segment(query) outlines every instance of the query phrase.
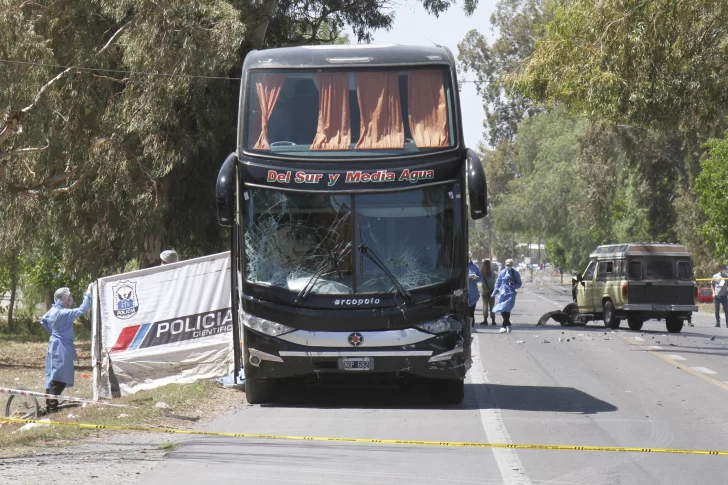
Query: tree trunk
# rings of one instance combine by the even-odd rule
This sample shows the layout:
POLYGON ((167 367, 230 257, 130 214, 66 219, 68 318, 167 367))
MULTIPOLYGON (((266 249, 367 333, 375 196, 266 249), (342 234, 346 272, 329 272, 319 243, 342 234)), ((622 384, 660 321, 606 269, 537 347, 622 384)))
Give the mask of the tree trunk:
POLYGON ((160 263, 159 256, 162 251, 163 229, 147 235, 142 242, 139 254, 139 268, 142 269, 158 265, 160 263))
POLYGON ((243 49, 246 51, 250 49, 260 49, 263 47, 266 33, 272 16, 278 5, 278 0, 263 0, 258 11, 258 18, 262 19, 257 25, 251 26, 250 34, 246 38, 243 49))
POLYGON ((44 301, 46 308, 46 310, 50 309, 53 306, 54 302, 54 294, 55 290, 53 289, 46 289, 44 297, 44 301))
POLYGON ((159 265, 161 262, 160 255, 167 241, 165 228, 169 217, 169 209, 171 193, 172 174, 159 181, 157 197, 157 209, 161 216, 157 224, 151 231, 144 235, 139 247, 139 269, 143 269, 159 265))
POLYGON ((11 263, 10 272, 11 283, 10 294, 10 300, 8 309, 7 324, 7 329, 8 333, 13 333, 14 329, 14 319, 13 317, 17 294, 18 280, 18 268, 17 261, 13 262, 15 263, 11 263))

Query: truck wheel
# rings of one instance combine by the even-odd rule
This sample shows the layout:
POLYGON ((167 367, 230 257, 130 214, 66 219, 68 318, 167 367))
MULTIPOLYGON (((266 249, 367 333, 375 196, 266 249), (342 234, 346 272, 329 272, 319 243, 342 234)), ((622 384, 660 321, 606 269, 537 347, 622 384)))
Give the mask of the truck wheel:
POLYGON ((264 379, 246 379, 245 386, 246 399, 249 404, 263 404, 272 402, 275 398, 275 382, 264 379))
POLYGON ((613 302, 610 300, 606 300, 603 305, 603 318, 605 327, 612 329, 618 329, 622 320, 615 318, 615 311, 613 302))
MULTIPOLYGON (((571 318, 574 323, 576 323, 577 318, 579 314, 579 309, 577 303, 569 303, 564 307, 563 312, 571 318)), ((569 323, 561 323, 562 326, 567 326, 569 323)))
POLYGON ((432 379, 430 382, 430 393, 433 401, 437 404, 461 404, 464 398, 464 379, 459 379, 455 380, 451 379, 432 379))
POLYGON ((640 319, 632 317, 631 317, 627 319, 629 328, 634 331, 638 331, 642 328, 644 321, 640 319))
POLYGON ((683 327, 683 320, 679 319, 676 317, 666 317, 666 323, 667 331, 670 333, 680 333, 683 327))

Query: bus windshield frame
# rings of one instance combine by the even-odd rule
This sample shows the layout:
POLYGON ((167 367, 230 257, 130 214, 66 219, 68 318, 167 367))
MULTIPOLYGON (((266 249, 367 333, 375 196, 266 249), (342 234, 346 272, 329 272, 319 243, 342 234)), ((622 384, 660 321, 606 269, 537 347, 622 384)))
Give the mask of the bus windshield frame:
POLYGON ((340 194, 321 192, 292 192, 261 188, 249 188, 245 205, 243 281, 249 284, 297 293, 308 291, 321 295, 349 295, 384 294, 393 292, 395 285, 383 270, 362 254, 361 245, 374 252, 405 289, 413 290, 450 283, 462 276, 459 261, 463 256, 459 249, 465 237, 463 224, 460 182, 450 182, 391 192, 340 194))

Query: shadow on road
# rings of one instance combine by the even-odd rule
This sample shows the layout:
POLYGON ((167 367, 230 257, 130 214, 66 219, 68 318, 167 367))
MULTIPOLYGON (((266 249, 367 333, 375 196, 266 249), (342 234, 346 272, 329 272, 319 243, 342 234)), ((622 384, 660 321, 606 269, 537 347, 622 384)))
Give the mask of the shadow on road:
POLYGON ((405 389, 394 386, 365 386, 349 387, 337 386, 319 387, 293 386, 284 390, 275 404, 265 405, 267 407, 336 409, 340 408, 359 409, 443 409, 455 410, 494 409, 541 412, 593 414, 603 412, 612 412, 618 410, 615 406, 576 389, 567 387, 527 386, 492 384, 465 384, 465 400, 460 405, 444 406, 433 402, 424 385, 405 389))
POLYGON ((604 412, 615 412, 618 408, 611 404, 594 397, 577 389, 568 387, 528 386, 493 384, 480 385, 484 390, 474 389, 480 403, 484 404, 483 408, 486 409, 495 407, 504 410, 568 413, 593 414, 604 412))

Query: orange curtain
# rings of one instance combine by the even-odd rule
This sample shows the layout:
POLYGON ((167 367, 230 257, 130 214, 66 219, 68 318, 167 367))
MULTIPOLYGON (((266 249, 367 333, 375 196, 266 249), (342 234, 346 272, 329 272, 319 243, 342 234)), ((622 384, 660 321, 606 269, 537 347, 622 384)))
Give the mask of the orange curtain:
POLYGON ((449 135, 447 105, 442 71, 436 70, 422 70, 409 72, 408 95, 408 103, 410 130, 414 141, 417 147, 445 147, 449 145, 449 135))
POLYGON ((318 73, 319 91, 319 112, 317 133, 311 146, 311 150, 346 150, 350 149, 351 139, 349 93, 349 74, 345 72, 339 73, 318 73))
POLYGON ((253 148, 259 150, 269 150, 270 148, 267 136, 268 122, 280 94, 284 79, 284 76, 279 74, 263 74, 257 76, 255 85, 258 98, 260 105, 261 118, 260 120, 261 124, 260 135, 257 142, 253 148))
POLYGON ((404 128, 401 111, 398 72, 362 72, 356 74, 357 95, 361 114, 360 138, 356 146, 357 150, 370 149, 404 149, 404 128))

